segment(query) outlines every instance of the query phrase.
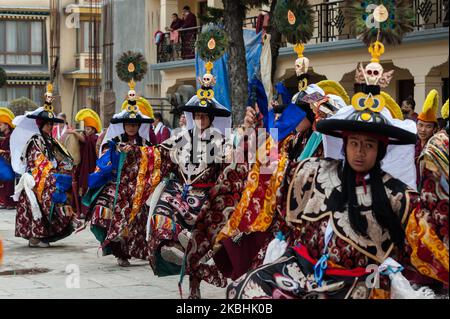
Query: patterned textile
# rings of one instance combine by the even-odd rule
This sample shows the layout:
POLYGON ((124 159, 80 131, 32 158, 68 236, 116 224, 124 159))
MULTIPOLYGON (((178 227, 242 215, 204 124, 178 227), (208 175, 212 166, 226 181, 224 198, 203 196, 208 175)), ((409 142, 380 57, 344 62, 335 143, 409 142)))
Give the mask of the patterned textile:
POLYGON ((193 130, 183 131, 179 134, 165 141, 160 147, 163 165, 162 170, 162 177, 166 178, 167 182, 152 213, 151 224, 151 235, 148 243, 150 255, 150 264, 155 274, 159 276, 171 275, 179 273, 180 267, 162 259, 160 255, 162 245, 175 246, 182 249, 177 236, 184 230, 192 231, 200 213, 200 209, 208 197, 209 191, 214 185, 225 165, 224 147, 225 143, 224 137, 217 131, 213 129, 211 135, 207 134, 202 136, 197 146, 197 151, 194 150, 193 137, 197 133, 193 130))
MULTIPOLYGON (((337 160, 311 158, 297 164, 297 168, 291 171, 292 175, 286 200, 279 210, 286 215, 286 221, 292 225, 292 231, 287 234, 289 244, 293 246, 301 246, 313 266, 321 258, 325 247, 325 233, 330 223, 333 231, 327 246, 328 257, 328 266, 331 270, 337 268, 352 273, 358 269, 359 277, 364 275, 359 270, 373 264, 379 265, 388 257, 392 257, 405 267, 405 276, 411 277, 417 274, 409 261, 410 248, 406 242, 403 250, 397 249, 391 241, 389 233, 377 223, 371 210, 372 201, 370 189, 370 185, 366 185, 366 192, 363 186, 357 186, 356 191, 359 208, 368 222, 367 237, 355 232, 350 225, 347 212, 339 209, 338 204, 341 199, 341 180, 342 162, 337 160)), ((310 276, 310 268, 305 268, 304 261, 289 249, 281 259, 248 273, 228 288, 228 298, 249 298, 253 297, 280 298, 306 298, 312 295, 319 298, 369 297, 368 290, 351 290, 346 279, 331 278, 329 283, 325 278, 325 290, 305 286, 304 278, 310 276), (292 291, 289 287, 296 287, 292 291)), ((394 210, 405 227, 409 215, 418 205, 418 194, 411 190, 404 184, 383 172, 382 177, 388 197, 394 210)), ((389 290, 389 281, 383 276, 380 282, 381 289, 385 291, 389 290)), ((378 291, 377 296, 386 295, 378 291)))
POLYGON ((442 282, 446 285, 448 291, 449 275, 449 249, 448 218, 449 196, 448 191, 443 187, 442 183, 448 183, 448 162, 449 148, 448 136, 446 132, 442 131, 433 136, 427 144, 422 153, 419 164, 421 172, 422 180, 420 185, 421 193, 421 206, 410 217, 407 229, 407 238, 412 248, 411 261, 414 266, 418 269, 420 273, 442 282))
POLYGON ((419 186, 421 181, 420 169, 419 164, 419 158, 422 152, 423 148, 420 139, 418 139, 415 146, 415 156, 416 170, 417 182, 417 186, 419 186))
POLYGON ((49 151, 45 145, 44 138, 40 135, 35 135, 30 139, 24 152, 27 165, 27 171, 31 172, 36 184, 34 191, 40 207, 42 217, 36 220, 33 217, 30 203, 24 191, 20 195, 17 209, 15 233, 16 237, 21 237, 26 239, 35 238, 39 239, 45 242, 53 242, 61 239, 71 234, 73 230, 72 224, 74 211, 70 203, 72 196, 71 191, 67 191, 67 199, 65 203, 53 205, 52 200, 53 195, 56 191, 56 179, 53 175, 57 173, 71 175, 72 165, 72 160, 70 156, 53 138, 47 139, 53 149, 49 151), (56 160, 50 161, 50 151, 54 154, 56 160))
MULTIPOLYGON (((270 167, 260 167, 263 165, 257 157, 256 163, 252 165, 241 199, 224 227, 216 239, 216 243, 226 238, 233 237, 241 233, 260 232, 265 232, 271 225, 275 211, 276 201, 276 194, 283 181, 287 166, 288 160, 288 152, 287 147, 291 141, 292 136, 285 139, 281 144, 280 154, 276 154, 277 158, 270 158, 270 167), (267 173, 263 174, 261 172, 264 168, 268 168, 272 174, 267 173)), ((278 152, 278 148, 276 148, 272 139, 268 139, 265 146, 267 154, 274 152, 278 152)))
POLYGON ((263 266, 242 276, 227 288, 227 299, 346 299, 364 299, 369 297, 370 291, 366 286, 365 281, 367 274, 365 268, 358 268, 347 270, 337 267, 328 266, 323 279, 324 284, 320 287, 314 277, 314 267, 318 261, 309 256, 307 249, 303 246, 298 247, 289 248, 284 255, 274 262, 263 266))
MULTIPOLYGON (((193 234, 194 240, 190 241, 187 251, 187 264, 186 273, 190 274, 191 284, 191 297, 198 297, 198 289, 201 280, 221 286, 224 282, 223 275, 232 278, 239 277, 243 272, 257 267, 262 264, 267 246, 277 231, 286 229, 283 217, 277 212, 288 184, 286 179, 289 174, 293 162, 300 154, 308 137, 300 135, 291 135, 279 144, 279 149, 286 148, 289 159, 285 164, 279 165, 280 161, 274 161, 275 168, 281 168, 285 178, 280 182, 280 178, 272 178, 271 174, 261 174, 253 169, 255 176, 259 174, 258 178, 250 178, 250 181, 258 181, 258 186, 252 194, 248 183, 250 170, 256 166, 247 163, 237 164, 232 164, 226 167, 212 189, 208 200, 203 207, 193 234), (257 219, 259 209, 251 201, 247 201, 253 212, 236 212, 239 203, 243 204, 243 195, 245 190, 263 205, 266 200, 266 193, 272 203, 266 207, 271 209, 265 211, 268 218, 265 224, 254 223, 257 219), (240 223, 236 222, 232 228, 228 228, 234 234, 238 233, 236 242, 222 231, 225 225, 231 226, 229 219, 233 214, 240 223), (266 237, 260 236, 263 232, 256 231, 257 241, 243 232, 258 225, 265 225, 258 230, 265 229, 266 237), (212 267, 199 262, 206 255, 213 255, 216 266, 212 267), (274 192, 266 190, 271 186, 276 195, 275 202, 272 202, 274 192), (242 248, 248 244, 252 247, 252 252, 242 248), (270 181, 278 183, 271 185, 270 181), (237 224, 241 229, 236 228, 237 224), (219 232, 222 239, 219 238, 219 232)), ((248 144, 243 148, 248 149, 248 144)))
MULTIPOLYGON (((159 150, 147 144, 140 138, 137 143, 133 143, 131 151, 127 155, 123 165, 119 186, 115 179, 107 183, 98 196, 90 206, 88 219, 91 223, 91 229, 101 243, 105 255, 112 253, 119 258, 127 258, 134 257, 139 259, 148 260, 149 254, 145 238, 148 209, 145 202, 160 180, 161 160, 159 150), (118 189, 116 205, 114 206, 117 185, 118 189)), ((123 135, 113 140, 116 144, 124 142, 127 138, 123 135)), ((103 149, 106 154, 107 149, 103 149)))

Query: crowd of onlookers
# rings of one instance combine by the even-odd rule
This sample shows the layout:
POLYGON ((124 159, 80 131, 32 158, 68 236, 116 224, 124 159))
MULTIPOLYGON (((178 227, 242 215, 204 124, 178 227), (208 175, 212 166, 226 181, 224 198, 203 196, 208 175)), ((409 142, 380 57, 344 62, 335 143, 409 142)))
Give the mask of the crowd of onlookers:
POLYGON ((173 59, 181 58, 182 59, 190 59, 195 57, 195 50, 194 45, 198 31, 197 28, 197 18, 195 14, 191 12, 190 6, 185 6, 182 11, 181 16, 177 13, 173 13, 171 25, 167 27, 165 31, 169 33, 169 37, 165 36, 163 32, 159 31, 155 34, 155 40, 159 53, 164 48, 172 54, 173 59), (180 53, 179 57, 175 46, 181 47, 180 53))

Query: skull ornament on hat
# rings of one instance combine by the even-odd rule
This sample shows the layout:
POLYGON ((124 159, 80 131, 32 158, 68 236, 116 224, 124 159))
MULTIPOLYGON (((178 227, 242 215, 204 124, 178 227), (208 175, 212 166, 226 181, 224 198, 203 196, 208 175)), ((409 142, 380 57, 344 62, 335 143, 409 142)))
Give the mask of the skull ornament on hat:
POLYGON ((199 82, 201 83, 202 89, 206 90, 211 89, 215 86, 216 82, 216 80, 213 74, 211 74, 212 68, 213 68, 213 64, 210 62, 209 62, 205 64, 206 72, 203 76, 204 77, 199 77, 199 82))
POLYGON ((50 82, 47 86, 47 90, 45 94, 44 95, 44 107, 47 112, 53 112, 53 108, 52 104, 54 100, 53 91, 53 86, 50 82))
POLYGON ((134 102, 138 99, 137 94, 135 90, 135 84, 134 80, 131 80, 128 85, 129 85, 130 90, 128 91, 127 98, 128 102, 134 102))
POLYGON ((308 86, 308 81, 306 76, 309 69, 310 60, 303 55, 304 49, 304 43, 300 43, 295 45, 294 49, 296 52, 298 56, 297 60, 295 62, 295 69, 298 80, 299 78, 299 83, 298 85, 299 91, 305 91, 308 86))
POLYGON ((392 79, 394 71, 393 70, 385 72, 383 68, 380 63, 380 58, 382 54, 384 54, 385 49, 383 44, 377 40, 375 43, 371 44, 369 48, 369 52, 372 56, 371 63, 367 64, 364 69, 361 63, 356 70, 355 79, 357 83, 364 83, 368 85, 377 85, 383 88, 387 87, 392 79))

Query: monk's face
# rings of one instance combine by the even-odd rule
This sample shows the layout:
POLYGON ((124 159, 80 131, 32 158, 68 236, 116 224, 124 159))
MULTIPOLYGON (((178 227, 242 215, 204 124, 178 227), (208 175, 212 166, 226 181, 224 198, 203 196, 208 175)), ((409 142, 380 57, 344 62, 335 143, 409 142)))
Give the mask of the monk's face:
POLYGON ((96 133, 96 129, 90 126, 86 126, 84 130, 86 135, 89 136, 94 135, 96 133))
POLYGON ((195 113, 194 118, 195 123, 197 128, 201 130, 204 130, 210 127, 211 123, 210 119, 207 113, 195 113))
POLYGON ((10 128, 8 124, 0 122, 0 131, 1 133, 5 133, 10 131, 10 128))
POLYGON ((44 124, 42 128, 42 132, 49 136, 51 136, 53 128, 53 122, 48 122, 44 124))
POLYGON ((427 122, 419 120, 418 119, 417 126, 418 136, 419 138, 422 142, 424 144, 432 137, 435 132, 435 123, 431 122, 427 122))
POLYGON ((366 135, 358 134, 352 134, 348 136, 346 148, 346 152, 347 160, 352 169, 358 173, 367 173, 375 166, 378 152, 378 140, 372 137, 366 135))
POLYGON ((133 137, 137 135, 139 131, 139 125, 135 123, 128 123, 124 124, 124 129, 127 135, 131 137, 133 137))

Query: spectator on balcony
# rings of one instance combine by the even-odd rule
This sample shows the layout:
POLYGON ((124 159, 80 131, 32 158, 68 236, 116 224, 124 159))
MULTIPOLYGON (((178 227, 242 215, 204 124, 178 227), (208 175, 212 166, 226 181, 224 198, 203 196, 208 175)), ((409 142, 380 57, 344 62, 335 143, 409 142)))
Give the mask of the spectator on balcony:
POLYGON ((171 137, 171 133, 169 129, 169 128, 164 125, 164 121, 161 113, 157 112, 155 113, 154 114, 154 121, 153 125, 154 133, 156 137, 156 144, 159 145, 163 143, 166 140, 171 137))
POLYGON ((417 122, 417 120, 418 114, 414 112, 415 106, 416 104, 413 98, 411 97, 409 97, 403 101, 401 107, 403 115, 405 120, 408 119, 412 120, 416 122, 417 122))
POLYGON ((191 29, 197 27, 197 19, 196 15, 191 12, 189 6, 185 6, 183 9, 183 20, 184 22, 181 30, 186 29, 190 30, 181 31, 182 49, 182 59, 191 59, 195 57, 195 43, 197 31, 196 29, 191 29))
POLYGON ((171 27, 166 27, 166 31, 172 32, 177 30, 183 27, 184 23, 183 19, 180 19, 177 13, 173 13, 172 16, 172 22, 170 26, 171 27))

